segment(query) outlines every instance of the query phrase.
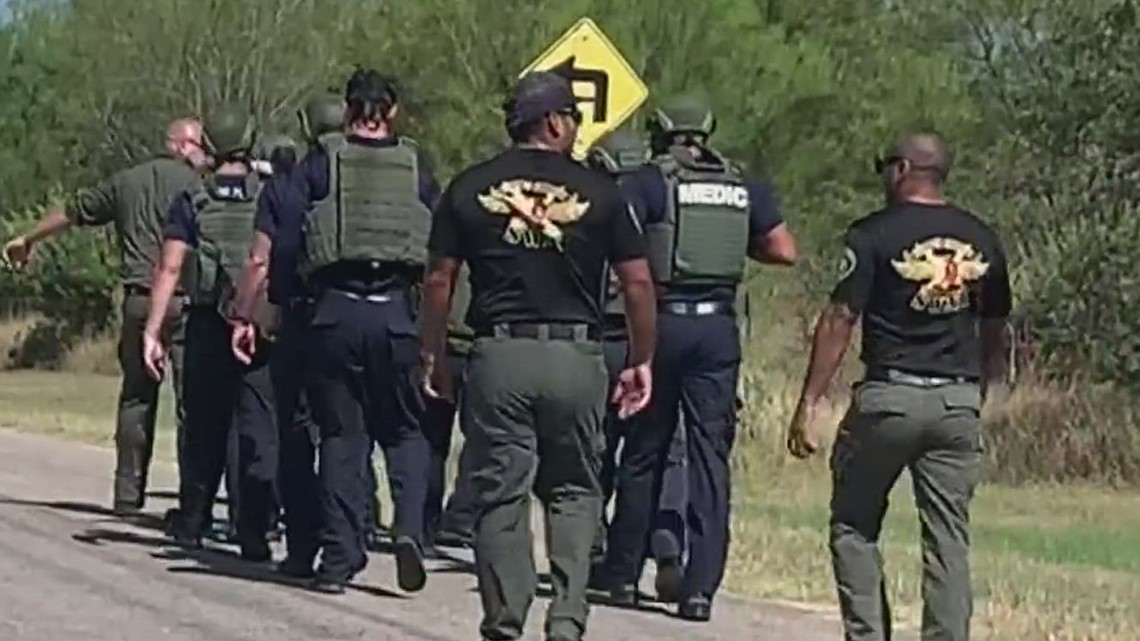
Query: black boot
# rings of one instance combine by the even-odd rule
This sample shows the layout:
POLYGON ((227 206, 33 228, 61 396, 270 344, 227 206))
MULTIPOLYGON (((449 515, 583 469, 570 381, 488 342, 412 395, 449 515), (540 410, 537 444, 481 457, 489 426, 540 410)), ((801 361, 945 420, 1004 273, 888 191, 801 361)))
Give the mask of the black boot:
POLYGON ((679 606, 678 611, 678 617, 687 621, 702 622, 706 622, 710 620, 711 616, 711 599, 707 596, 702 594, 698 594, 684 599, 679 606))

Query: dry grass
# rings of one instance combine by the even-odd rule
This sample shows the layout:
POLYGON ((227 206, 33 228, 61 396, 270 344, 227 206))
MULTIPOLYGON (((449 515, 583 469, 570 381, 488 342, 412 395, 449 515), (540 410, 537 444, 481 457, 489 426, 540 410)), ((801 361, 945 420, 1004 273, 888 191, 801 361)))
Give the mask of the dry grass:
MULTIPOLYGON (((1135 641, 1140 624, 1140 494, 1133 491, 1054 483, 1022 486, 983 485, 974 503, 975 637, 984 641, 1135 641)), ((743 387, 746 403, 734 461, 735 476, 733 542, 727 588, 748 596, 806 602, 835 609, 835 598, 826 536, 830 479, 824 456, 800 463, 784 453, 784 431, 796 400, 803 357, 794 350, 771 349, 782 337, 768 333, 764 350, 753 348, 743 387)), ((1128 405, 1112 390, 1052 386, 1030 379, 1003 397, 992 398, 986 416, 990 469, 1017 480, 1045 477, 1043 461, 1067 473, 1112 471, 1099 478, 1119 477, 1140 454, 1140 447, 1128 405), (1095 433, 1081 440, 1075 433, 1095 433)), ((921 614, 919 536, 908 479, 902 478, 893 494, 883 544, 896 620, 901 627, 917 630, 921 614)), ((841 394, 818 426, 830 437, 845 409, 841 394)))
POLYGON ((37 319, 33 317, 25 317, 0 320, 0 365, 7 365, 9 361, 9 353, 21 344, 22 340, 36 323, 37 319))
POLYGON ((66 371, 78 374, 95 374, 107 376, 119 376, 121 372, 118 362, 118 338, 114 333, 108 333, 96 338, 79 343, 64 356, 61 368, 66 371))
MULTIPOLYGON (((974 510, 976 598, 975 637, 984 641, 1134 641, 1140 628, 1140 493, 1095 487, 1054 484, 1003 486, 990 484, 980 488, 974 510)), ((746 406, 735 452, 734 539, 726 588, 741 595, 810 603, 833 611, 835 604, 826 536, 829 477, 824 456, 805 463, 793 460, 783 452, 783 432, 798 391, 803 355, 798 331, 775 328, 753 338, 742 388, 746 406)), ((1109 392, 1076 387, 1056 388, 1036 382, 1019 386, 1007 398, 995 399, 987 413, 991 465, 1035 467, 1033 457, 1066 452, 1066 443, 1084 453, 1071 460, 1115 460, 1095 444, 1121 449, 1117 460, 1127 460, 1138 451, 1134 426, 1122 424, 1130 415, 1121 403, 1108 403, 1109 392), (1078 428, 1097 430, 1101 435, 1086 444, 1065 433, 1078 428), (1134 432, 1105 440, 1116 429, 1134 432), (1091 428, 1082 423, 1099 417, 1102 423, 1091 428)), ((0 372, 0 426, 34 430, 105 445, 112 441, 117 378, 71 372, 0 372)), ((916 630, 920 614, 918 531, 907 479, 902 479, 893 497, 883 542, 896 618, 901 626, 916 630)), ((168 460, 173 457, 171 404, 167 387, 159 423, 162 436, 155 455, 168 460)), ((83 369, 113 353, 113 343, 88 347, 67 366, 83 369)), ((820 422, 830 432, 845 408, 841 399, 820 422)), ((0 325, 0 341, 13 330, 0 325)))

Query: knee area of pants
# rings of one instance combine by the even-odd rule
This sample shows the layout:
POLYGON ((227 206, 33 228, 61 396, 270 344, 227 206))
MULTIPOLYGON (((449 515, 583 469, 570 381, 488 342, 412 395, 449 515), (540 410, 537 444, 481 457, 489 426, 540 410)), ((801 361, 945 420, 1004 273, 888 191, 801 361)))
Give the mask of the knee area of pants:
POLYGON ((144 429, 140 426, 117 430, 115 437, 116 445, 130 447, 142 446, 146 444, 147 438, 144 429))
POLYGON ((833 519, 829 527, 830 543, 832 549, 840 547, 854 539, 872 542, 876 542, 881 532, 881 524, 867 519, 853 519, 837 520, 833 519))
POLYGON ((698 434, 703 433, 712 452, 721 460, 728 461, 735 440, 736 422, 732 416, 705 422, 702 429, 696 430, 690 430, 690 434, 698 434))

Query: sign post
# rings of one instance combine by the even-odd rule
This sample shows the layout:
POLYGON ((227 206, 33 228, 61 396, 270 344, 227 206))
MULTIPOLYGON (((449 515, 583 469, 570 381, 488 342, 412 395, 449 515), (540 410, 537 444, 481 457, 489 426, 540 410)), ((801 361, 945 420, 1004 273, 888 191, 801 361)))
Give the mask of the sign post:
POLYGON ((533 71, 553 71, 570 78, 583 115, 583 120, 573 152, 576 158, 582 158, 589 147, 627 120, 648 97, 648 89, 613 44, 590 18, 582 18, 525 69, 520 76, 533 71))

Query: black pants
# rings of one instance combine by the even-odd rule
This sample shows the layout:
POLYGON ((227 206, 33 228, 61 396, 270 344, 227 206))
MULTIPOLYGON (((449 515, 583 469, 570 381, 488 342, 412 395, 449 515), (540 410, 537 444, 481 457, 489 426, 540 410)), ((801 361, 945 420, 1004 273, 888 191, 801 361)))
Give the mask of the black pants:
POLYGON ((684 429, 687 441, 688 503, 683 530, 688 533, 684 596, 702 594, 710 597, 716 592, 723 577, 728 548, 730 487, 729 455, 735 436, 737 405, 736 389, 741 355, 735 318, 726 315, 680 316, 665 314, 659 316, 657 349, 654 367, 654 397, 649 417, 635 430, 628 431, 617 479, 617 501, 615 517, 610 528, 608 562, 615 579, 625 583, 635 583, 639 577, 662 486, 662 479, 676 428, 684 429))
MULTIPOLYGON (((461 452, 454 489, 444 510, 444 498, 447 483, 446 464, 451 448, 458 405, 435 399, 428 399, 425 431, 431 450, 430 472, 425 513, 428 541, 440 530, 468 536, 472 535, 477 514, 476 502, 471 481, 471 456, 466 445, 461 452)), ((462 395, 466 355, 449 350, 448 357, 453 389, 458 403, 462 403, 462 395)))
POLYGON ((312 417, 303 385, 303 375, 306 370, 305 352, 304 347, 310 311, 303 307, 293 307, 284 311, 281 325, 273 351, 270 366, 277 403, 280 450, 279 460, 280 472, 278 484, 286 530, 286 542, 289 558, 300 563, 312 563, 317 553, 320 516, 316 470, 317 427, 312 417))
POLYGON ((243 552, 264 548, 267 533, 275 520, 275 487, 278 465, 278 440, 273 391, 268 365, 268 345, 260 345, 253 365, 243 366, 233 357, 230 345, 230 326, 216 311, 210 308, 193 308, 189 314, 186 327, 185 386, 186 416, 184 484, 179 494, 183 525, 188 532, 199 533, 211 517, 213 501, 225 469, 232 430, 236 435, 238 504, 235 523, 243 552))
MULTIPOLYGON (((659 493, 656 498, 658 507, 652 519, 654 530, 666 530, 680 543, 684 541, 683 517, 688 503, 687 481, 685 467, 685 446, 683 430, 675 430, 665 462, 659 493)), ((608 402, 604 428, 606 447, 603 459, 600 477, 605 509, 614 497, 619 458, 619 449, 629 432, 645 428, 639 427, 649 413, 645 412, 623 420, 618 417, 616 406, 608 402)), ((607 338, 603 345, 610 392, 616 387, 620 375, 627 363, 628 341, 624 336, 607 338)), ((608 524, 604 508, 603 515, 593 553, 596 562, 605 557, 608 524)))
POLYGON ((366 566, 365 537, 370 504, 368 472, 373 441, 384 448, 395 509, 394 535, 411 537, 422 545, 429 451, 422 429, 424 407, 415 374, 418 365, 419 335, 409 304, 410 294, 400 291, 370 300, 329 289, 317 301, 309 332, 310 361, 309 400, 320 433, 319 462, 322 562, 319 572, 323 580, 345 582, 366 566))

